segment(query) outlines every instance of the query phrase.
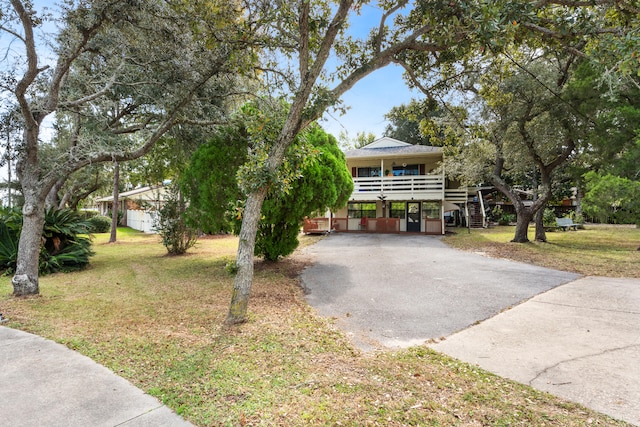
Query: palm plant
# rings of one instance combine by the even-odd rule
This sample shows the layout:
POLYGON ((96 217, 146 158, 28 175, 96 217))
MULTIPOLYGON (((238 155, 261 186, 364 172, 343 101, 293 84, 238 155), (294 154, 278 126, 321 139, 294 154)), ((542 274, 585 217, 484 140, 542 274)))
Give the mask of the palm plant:
MULTIPOLYGON (((45 224, 42 237, 42 245, 40 253, 39 266, 40 273, 51 273, 61 271, 71 271, 81 269, 87 265, 92 254, 90 236, 86 235, 91 225, 75 211, 67 209, 58 210, 50 209, 45 213, 45 224)), ((20 210, 0 210, 0 269, 6 273, 11 273, 15 272, 18 244, 21 230, 22 214, 20 210)))

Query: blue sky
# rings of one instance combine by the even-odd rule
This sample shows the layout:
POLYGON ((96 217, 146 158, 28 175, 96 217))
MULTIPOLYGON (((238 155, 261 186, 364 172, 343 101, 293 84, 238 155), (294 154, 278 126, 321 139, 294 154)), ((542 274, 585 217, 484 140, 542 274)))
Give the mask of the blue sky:
MULTIPOLYGON (((341 131, 347 131, 350 138, 354 138, 359 132, 372 133, 377 137, 381 137, 387 125, 384 116, 392 107, 404 104, 408 104, 411 98, 418 98, 422 96, 416 91, 410 91, 402 77, 403 69, 396 65, 391 65, 376 71, 359 82, 341 98, 349 109, 345 115, 340 116, 335 113, 331 117, 326 113, 321 124, 325 130, 337 137, 341 131)), ((363 5, 360 15, 352 15, 349 32, 356 37, 365 37, 373 27, 377 27, 382 13, 377 7, 370 5, 363 5)))
POLYGON ((402 78, 402 69, 394 64, 383 69, 376 71, 359 82, 348 92, 342 98, 344 104, 350 108, 345 115, 341 116, 334 112, 331 117, 325 114, 324 119, 320 124, 327 132, 332 134, 337 138, 341 131, 347 131, 350 138, 354 138, 358 132, 373 133, 377 138, 381 137, 387 125, 384 116, 393 107, 408 103, 412 97, 419 98, 419 94, 408 89, 402 78))

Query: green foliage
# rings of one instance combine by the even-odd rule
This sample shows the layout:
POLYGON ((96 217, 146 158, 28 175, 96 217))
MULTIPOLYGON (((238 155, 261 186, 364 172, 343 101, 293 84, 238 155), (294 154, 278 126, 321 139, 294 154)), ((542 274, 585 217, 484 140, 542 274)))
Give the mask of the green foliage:
POLYGON ((591 171, 584 175, 587 190, 583 199, 583 208, 585 213, 592 216, 601 222, 606 223, 634 223, 640 226, 640 182, 609 174, 603 175, 591 171))
MULTIPOLYGON (((346 165, 346 161, 334 137, 325 133, 320 127, 314 126, 305 132, 304 137, 312 148, 311 155, 299 160, 300 169, 297 180, 293 181, 288 191, 280 191, 276 188, 272 189, 264 203, 262 210, 263 218, 260 222, 256 239, 255 254, 268 260, 275 261, 292 253, 299 244, 298 239, 302 222, 305 216, 309 216, 318 211, 323 212, 327 209, 335 209, 345 206, 353 189, 353 182, 346 165)), ((291 150, 300 150, 299 146, 294 146, 291 150)), ((289 153, 288 158, 294 157, 289 153)), ((236 225, 240 224, 239 219, 236 225)))
POLYGON ((111 227, 112 219, 106 216, 98 215, 89 218, 87 221, 89 224, 89 233, 104 233, 109 232, 111 227))
POLYGON ((516 215, 505 212, 504 211, 501 206, 497 205, 491 210, 491 216, 492 220, 497 222, 500 225, 508 225, 516 220, 516 215))
POLYGON ((88 233, 90 226, 77 211, 66 209, 50 209, 45 214, 45 222, 43 230, 44 243, 41 251, 39 264, 41 273, 51 273, 61 271, 67 272, 83 269, 89 262, 89 258, 94 254, 91 248, 91 238, 81 235, 88 233))
POLYGON ((238 185, 236 175, 238 168, 247 160, 247 134, 242 126, 229 126, 219 129, 218 133, 205 144, 199 147, 192 157, 188 166, 181 176, 180 186, 185 198, 189 200, 189 205, 186 211, 187 223, 209 234, 232 231, 232 227, 225 214, 229 208, 229 203, 242 198, 238 185))
POLYGON ((546 208, 543 213, 543 226, 546 228, 550 228, 555 229, 556 225, 556 215, 554 210, 549 208, 546 208))
POLYGON ((636 180, 640 161, 640 140, 638 132, 640 119, 640 87, 637 80, 634 84, 624 79, 613 85, 602 85, 603 71, 596 68, 593 63, 584 61, 576 70, 574 78, 570 82, 568 94, 580 108, 581 113, 594 119, 590 125, 589 131, 585 136, 585 148, 575 162, 573 174, 578 177, 589 171, 596 171, 602 174, 609 174, 636 180))
POLYGON ((408 105, 402 105, 398 107, 393 107, 384 117, 391 122, 385 130, 385 135, 409 143, 419 145, 450 146, 456 146, 460 144, 460 136, 458 131, 459 123, 463 122, 467 115, 465 111, 458 107, 447 106, 446 110, 434 101, 429 99, 420 101, 412 99, 408 105))
POLYGON ((186 204, 178 188, 174 186, 170 188, 167 199, 159 212, 155 226, 157 231, 162 238, 162 242, 170 255, 182 255, 190 248, 195 245, 197 238, 197 230, 186 223, 185 216, 186 204))
POLYGON ((571 211, 569 214, 569 218, 571 219, 574 224, 578 224, 580 226, 577 228, 584 228, 584 226, 585 220, 583 215, 578 213, 575 211, 571 211))
POLYGON ((19 233, 19 225, 17 228, 14 223, 4 220, 0 224, 0 271, 8 272, 9 273, 15 270, 18 247, 19 233))
MULTIPOLYGON (((51 209, 45 213, 45 223, 43 231, 43 243, 41 247, 39 262, 39 272, 43 274, 61 271, 65 272, 79 270, 85 267, 89 262, 89 258, 93 255, 90 238, 82 235, 88 232, 90 226, 78 212, 66 209, 59 210, 51 209)), ((0 264, 0 269, 7 273, 15 272, 17 253, 22 221, 22 214, 19 209, 0 211, 0 264)))
POLYGON ((79 213, 79 214, 83 219, 88 220, 93 217, 100 215, 100 212, 97 210, 81 210, 77 212, 79 213))
POLYGON ((277 135, 287 107, 281 104, 264 106, 264 111, 254 104, 246 104, 234 125, 221 128, 216 136, 197 150, 179 183, 190 203, 186 213, 190 224, 209 234, 232 230, 238 234, 240 230, 246 194, 259 186, 268 186, 270 190, 262 208, 262 219, 259 225, 256 240, 255 254, 269 260, 276 260, 291 253, 298 245, 297 237, 304 217, 329 208, 335 209, 345 205, 353 189, 352 179, 346 167, 346 161, 334 137, 327 134, 317 125, 313 125, 296 138, 296 142, 287 150, 284 162, 275 174, 268 172, 265 165, 270 148, 277 135))

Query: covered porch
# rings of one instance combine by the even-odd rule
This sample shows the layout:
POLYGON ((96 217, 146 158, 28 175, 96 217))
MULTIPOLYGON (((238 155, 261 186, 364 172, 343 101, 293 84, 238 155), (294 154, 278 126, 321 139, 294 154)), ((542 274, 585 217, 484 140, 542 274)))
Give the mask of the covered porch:
POLYGON ((459 205, 448 201, 433 200, 429 201, 409 201, 397 200, 389 201, 380 199, 375 201, 370 200, 365 202, 350 202, 345 208, 324 217, 311 218, 305 219, 303 229, 304 233, 348 232, 383 233, 418 233, 436 235, 442 235, 445 231, 445 212, 461 209, 459 205))

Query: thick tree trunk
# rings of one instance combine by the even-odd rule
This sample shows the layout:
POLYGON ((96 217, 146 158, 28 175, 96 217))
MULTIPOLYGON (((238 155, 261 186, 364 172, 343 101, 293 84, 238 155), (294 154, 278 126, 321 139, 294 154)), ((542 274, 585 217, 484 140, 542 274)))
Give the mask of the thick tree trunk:
POLYGON ((116 160, 114 163, 114 177, 113 192, 112 215, 112 222, 109 243, 115 243, 117 239, 118 214, 119 196, 119 164, 116 160))
POLYGON ((544 206, 537 210, 535 214, 535 241, 543 242, 547 241, 546 237, 546 233, 544 227, 543 219, 544 211, 544 206))
POLYGON ((38 278, 39 260, 39 256, 42 243, 42 233, 45 219, 44 208, 44 200, 38 200, 32 196, 25 194, 25 203, 23 209, 23 225, 19 240, 16 271, 12 279, 13 289, 13 294, 17 296, 34 295, 39 293, 39 282, 38 278))
POLYGON ((517 214, 517 218, 515 234, 512 242, 519 243, 524 243, 529 242, 528 235, 528 229, 529 225, 533 218, 533 212, 529 208, 523 207, 521 208, 516 208, 517 214))
POLYGON ((264 188, 250 194, 247 199, 243 215, 242 225, 239 237, 239 242, 236 261, 237 270, 234 282, 234 286, 228 314, 225 323, 229 325, 242 323, 246 320, 246 316, 253 278, 254 256, 255 241, 259 222, 261 215, 261 209, 268 190, 264 188))

